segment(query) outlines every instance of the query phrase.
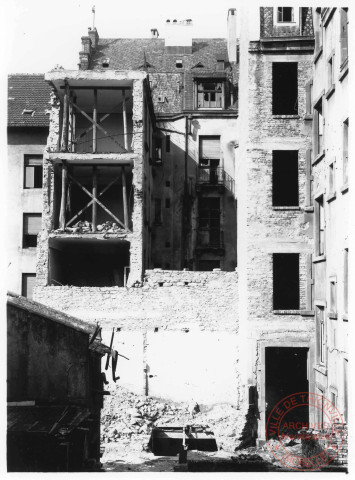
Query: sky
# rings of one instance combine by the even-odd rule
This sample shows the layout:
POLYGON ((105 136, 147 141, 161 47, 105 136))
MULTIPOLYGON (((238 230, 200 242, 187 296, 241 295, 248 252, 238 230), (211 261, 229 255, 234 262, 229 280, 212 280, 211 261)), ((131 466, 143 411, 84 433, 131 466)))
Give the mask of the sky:
POLYGON ((163 38, 165 20, 169 18, 180 20, 189 18, 193 20, 193 37, 226 37, 227 15, 228 9, 237 7, 240 2, 233 0, 218 0, 217 2, 209 0, 134 0, 123 2, 119 0, 62 0, 58 1, 48 0, 5 0, 8 21, 6 38, 7 52, 7 73, 41 73, 49 70, 58 64, 67 69, 76 69, 81 47, 81 37, 87 35, 88 27, 92 25, 92 8, 95 4, 95 25, 101 38, 139 37, 148 39, 151 35, 150 28, 157 28, 163 38))

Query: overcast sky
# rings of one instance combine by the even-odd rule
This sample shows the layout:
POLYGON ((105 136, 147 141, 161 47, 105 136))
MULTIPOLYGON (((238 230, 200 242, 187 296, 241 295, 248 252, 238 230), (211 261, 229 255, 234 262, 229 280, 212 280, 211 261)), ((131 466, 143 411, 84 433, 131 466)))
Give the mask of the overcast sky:
POLYGON ((88 27, 92 25, 92 5, 96 6, 96 27, 101 38, 139 37, 150 38, 150 28, 157 28, 163 38, 165 22, 167 18, 180 20, 189 18, 193 19, 193 37, 225 37, 227 13, 229 8, 237 7, 240 2, 233 0, 133 0, 129 1, 115 0, 5 0, 8 15, 6 44, 8 54, 7 73, 31 73, 49 71, 57 63, 68 69, 76 69, 81 45, 81 36, 86 35, 88 27))

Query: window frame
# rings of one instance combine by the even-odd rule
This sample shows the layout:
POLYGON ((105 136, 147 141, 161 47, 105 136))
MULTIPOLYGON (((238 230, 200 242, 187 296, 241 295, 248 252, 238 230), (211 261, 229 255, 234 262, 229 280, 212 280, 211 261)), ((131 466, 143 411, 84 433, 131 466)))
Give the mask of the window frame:
POLYGON ((348 153, 349 131, 349 118, 347 118, 343 123, 343 141, 342 139, 343 145, 343 185, 347 187, 349 179, 348 176, 348 153))
POLYGON ((316 355, 317 365, 325 367, 326 365, 326 361, 327 333, 326 328, 325 307, 322 305, 316 305, 316 310, 315 314, 316 322, 316 333, 317 337, 316 346, 316 355))
MULTIPOLYGON (((300 253, 288 252, 282 253, 276 252, 272 254, 272 283, 273 287, 272 294, 272 307, 274 312, 281 311, 299 311, 301 307, 301 283, 300 270, 301 264, 300 257, 300 253), (279 300, 281 295, 277 292, 277 288, 280 284, 280 279, 276 279, 277 272, 275 272, 275 267, 278 262, 275 261, 276 257, 279 256, 279 261, 282 260, 279 255, 287 255, 296 257, 297 255, 298 261, 297 288, 298 288, 297 295, 297 305, 290 305, 286 306, 285 304, 281 305, 279 300)), ((289 278, 289 285, 291 281, 291 278, 289 278)), ((279 262, 278 266, 281 264, 279 262)))
MULTIPOLYGON (((273 116, 290 117, 299 116, 299 98, 300 94, 299 75, 299 61, 273 61, 271 64, 271 75, 272 79, 271 84, 271 110, 273 116), (287 94, 286 96, 283 91, 280 96, 280 89, 278 88, 280 84, 280 76, 283 80, 283 85, 286 81, 289 85, 292 81, 296 85, 296 89, 294 98, 295 100, 293 107, 285 111, 284 106, 292 106, 291 100, 287 99, 287 104, 286 101, 287 94), (288 70, 295 69, 295 79, 289 75, 287 77, 282 70, 287 65, 288 70)), ((288 94, 291 98, 291 93, 288 94)))
MULTIPOLYGON (((43 154, 25 154, 24 156, 23 171, 23 188, 27 190, 39 190, 43 188, 43 154), (32 168, 36 169, 37 166, 40 169, 41 173, 40 177, 41 179, 41 185, 39 186, 26 186, 26 181, 27 177, 26 172, 27 172, 27 168, 32 168), (32 160, 41 160, 40 165, 38 164, 31 165, 27 164, 32 160)), ((34 175, 34 180, 35 178, 35 173, 34 175)))
MULTIPOLYGON (((299 180, 299 150, 294 149, 292 150, 273 150, 272 153, 272 207, 299 207, 300 203, 299 180), (286 158, 287 153, 290 154, 290 159, 284 159, 280 161, 283 162, 292 161, 297 161, 297 172, 296 177, 293 181, 297 182, 297 202, 291 202, 285 203, 275 202, 276 193, 277 187, 275 180, 277 157, 281 156, 281 151, 286 158)), ((290 180, 288 177, 287 182, 289 185, 290 180)))
POLYGON ((337 277, 334 276, 329 278, 329 310, 328 317, 331 318, 336 319, 337 317, 337 277))
POLYGON ((25 283, 25 279, 32 278, 36 278, 36 273, 22 273, 21 282, 21 295, 27 298, 31 299, 33 298, 31 294, 31 296, 28 296, 28 292, 27 287, 29 286, 25 283))
POLYGON ((326 252, 326 228, 325 213, 325 209, 324 194, 320 194, 315 200, 314 210, 315 214, 315 253, 316 257, 325 256, 326 252), (321 216, 323 211, 323 217, 321 216), (323 243, 321 242, 323 238, 323 243))
POLYGON ((315 103, 313 109, 313 116, 314 114, 313 121, 314 129, 313 133, 314 139, 313 137, 314 153, 314 161, 319 157, 323 156, 325 154, 324 137, 324 127, 325 121, 323 113, 324 111, 324 94, 322 94, 319 99, 315 103))
POLYGON ((341 7, 340 10, 340 67, 341 71, 348 59, 349 55, 349 36, 348 31, 349 33, 348 24, 349 24, 348 7, 341 7), (346 55, 343 53, 346 52, 346 55))
POLYGON ((23 213, 22 234, 22 247, 23 249, 32 248, 37 248, 37 237, 41 230, 41 227, 39 230, 37 234, 30 234, 25 232, 25 226, 26 222, 25 219, 31 217, 41 218, 41 225, 42 223, 42 214, 40 213, 23 213), (36 237, 36 244, 34 245, 30 245, 27 243, 33 243, 30 241, 34 239, 32 237, 36 237))
MULTIPOLYGON (((195 86, 195 110, 225 110, 225 78, 209 78, 211 77, 203 78, 194 78, 195 86), (206 94, 210 95, 216 93, 216 98, 215 102, 217 105, 217 94, 221 94, 221 106, 205 106, 205 103, 203 106, 199 106, 199 94, 206 94), (215 89, 205 90, 204 89, 200 90, 199 86, 203 84, 214 84, 216 85, 215 89), (221 84, 221 91, 217 91, 217 84, 221 84)), ((209 104, 212 102, 209 100, 209 104)))
MULTIPOLYGON (((274 7, 274 25, 279 26, 297 26, 299 23, 299 8, 295 7, 280 7, 276 6, 278 7, 274 7), (283 8, 291 8, 292 12, 291 13, 292 17, 292 21, 285 20, 287 21, 279 20, 279 9, 285 9, 283 8)), ((283 14, 283 10, 282 10, 282 14, 283 14)))

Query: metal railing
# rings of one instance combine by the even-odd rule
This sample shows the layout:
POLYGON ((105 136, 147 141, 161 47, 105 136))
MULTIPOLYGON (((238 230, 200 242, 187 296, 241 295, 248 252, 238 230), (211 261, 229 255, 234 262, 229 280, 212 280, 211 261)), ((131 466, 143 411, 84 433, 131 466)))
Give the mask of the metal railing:
POLYGON ((225 171, 222 167, 215 167, 197 166, 197 172, 196 185, 207 185, 211 186, 215 185, 218 186, 223 186, 234 194, 235 182, 233 178, 228 174, 225 171))

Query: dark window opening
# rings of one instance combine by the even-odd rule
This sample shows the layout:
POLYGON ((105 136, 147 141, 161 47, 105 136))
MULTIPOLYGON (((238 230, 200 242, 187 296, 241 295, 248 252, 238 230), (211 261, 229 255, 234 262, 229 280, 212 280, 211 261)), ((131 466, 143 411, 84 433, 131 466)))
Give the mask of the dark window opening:
POLYGON ((213 269, 218 268, 220 268, 220 260, 212 260, 206 259, 202 259, 198 261, 198 271, 213 271, 213 269))
POLYGON ((50 284, 54 286, 63 285, 98 287, 125 286, 129 269, 130 262, 129 243, 115 239, 107 239, 103 242, 96 239, 51 239, 50 244, 49 267, 50 265, 50 284))
POLYGON ((22 296, 32 299, 33 297, 33 289, 35 285, 36 275, 37 274, 31 273, 23 273, 22 276, 22 290, 21 292, 22 296))
POLYGON ((298 63, 294 62, 279 62, 272 64, 272 113, 275 115, 294 115, 298 113, 298 63))
POLYGON ((315 244, 316 256, 320 256, 325 254, 325 220, 324 203, 324 199, 322 194, 315 202, 315 244))
POLYGON ((280 22, 294 22, 294 11, 293 7, 278 7, 277 14, 277 21, 280 22))
POLYGON ((340 11, 340 21, 341 35, 340 42, 341 50, 340 61, 341 65, 347 60, 348 56, 348 8, 341 8, 340 11))
POLYGON ((42 218, 41 214, 23 214, 23 248, 36 247, 37 245, 37 236, 41 229, 42 218))
POLYGON ((299 254, 287 253, 275 253, 273 256, 273 310, 298 310, 300 305, 300 295, 299 288, 300 290, 299 271, 299 254))
POLYGON ((224 82, 220 81, 208 81, 197 82, 197 108, 224 108, 224 82))
POLYGON ((272 192, 273 196, 273 206, 299 206, 299 194, 298 171, 298 150, 285 150, 283 151, 273 151, 273 188, 272 192))
POLYGON ((165 200, 165 208, 170 208, 170 200, 171 199, 167 198, 165 200))
POLYGON ((206 198, 200 197, 198 211, 198 246, 220 246, 222 243, 221 239, 220 218, 220 198, 216 197, 206 198))
POLYGON ((155 224, 160 225, 162 222, 161 202, 161 199, 156 198, 154 202, 154 222, 155 224))
POLYGON ((199 162, 198 181, 201 182, 213 184, 218 184, 219 179, 219 175, 221 175, 221 172, 219 168, 220 158, 220 136, 200 136, 199 139, 199 162))
POLYGON ((24 162, 24 188, 42 188, 43 178, 43 155, 25 155, 24 162))
POLYGON ((165 137, 166 141, 166 152, 170 152, 170 135, 168 135, 165 137))

